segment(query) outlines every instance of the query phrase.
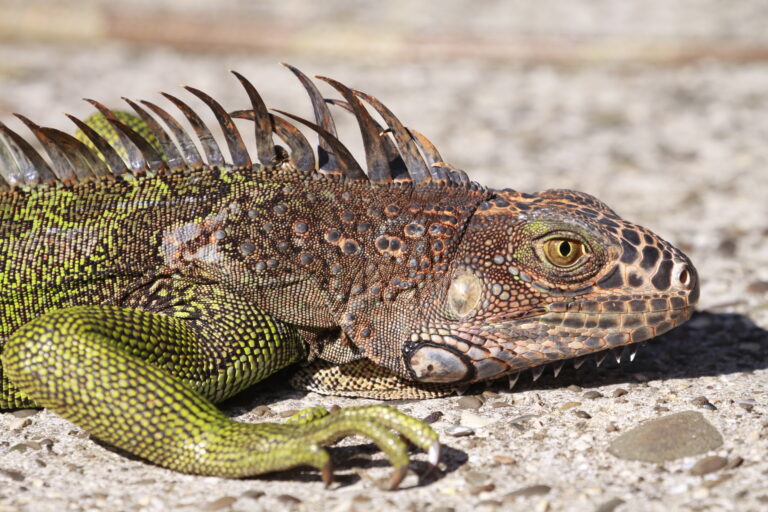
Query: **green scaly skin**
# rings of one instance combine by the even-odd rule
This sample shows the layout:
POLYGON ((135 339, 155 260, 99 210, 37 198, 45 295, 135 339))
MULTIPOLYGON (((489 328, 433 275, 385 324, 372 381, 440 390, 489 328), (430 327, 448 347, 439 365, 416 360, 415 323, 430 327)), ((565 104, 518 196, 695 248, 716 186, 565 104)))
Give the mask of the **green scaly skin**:
MULTIPOLYGON (((126 180, 103 187, 92 183, 80 189, 60 186, 22 188, 1 203, 3 221, 13 219, 16 232, 3 231, 2 250, 25 252, 29 236, 39 236, 47 257, 20 270, 13 268, 14 258, 7 258, 0 284, 6 291, 0 316, 0 340, 5 340, 2 355, 0 409, 47 407, 102 440, 163 467, 189 473, 227 477, 242 477, 307 465, 319 468, 327 485, 332 481, 331 460, 322 446, 354 433, 369 438, 385 453, 395 468, 390 485, 395 488, 404 476, 409 462, 407 441, 426 451, 436 450, 438 436, 429 426, 386 405, 351 407, 331 413, 320 407, 305 409, 282 424, 269 423, 251 424, 232 421, 214 405, 306 356, 301 329, 270 316, 213 278, 206 269, 164 269, 156 254, 143 250, 144 240, 157 238, 162 221, 186 198, 199 198, 223 183, 231 187, 213 202, 190 209, 176 221, 203 224, 230 203, 233 196, 265 185, 232 171, 212 169, 193 185, 182 174, 126 180), (67 233, 90 233, 85 249, 79 241, 68 244, 67 233), (126 307, 110 306, 118 296, 126 307), (53 233, 48 240, 38 233, 53 233)), ((114 130, 99 113, 86 122, 113 143, 117 139, 114 130)), ((141 120, 120 111, 117 116, 153 142, 141 120)))
MULTIPOLYGON (((544 366, 606 350, 621 350, 674 328, 689 318, 700 294, 696 272, 686 255, 648 230, 624 220, 593 196, 568 190, 550 190, 532 194, 482 188, 448 167, 430 144, 397 124, 370 96, 359 95, 385 118, 396 142, 362 112, 353 92, 330 81, 346 98, 364 133, 370 176, 353 167, 337 145, 319 170, 306 162, 308 144, 283 119, 263 117, 251 91, 252 110, 260 159, 270 165, 251 165, 232 122, 219 110, 218 117, 234 159, 242 165, 210 165, 186 150, 180 157, 166 144, 168 168, 154 174, 145 168, 164 168, 149 156, 143 169, 82 179, 26 179, 21 172, 7 172, 0 197, 0 350, 0 408, 46 406, 106 442, 162 466, 190 473, 238 477, 304 465, 320 468, 325 483, 332 481, 330 460, 321 446, 356 433, 375 441, 395 467, 391 487, 401 482, 408 464, 407 440, 437 459, 437 434, 424 423, 382 405, 337 410, 307 409, 282 424, 244 424, 230 420, 213 405, 292 364, 301 363, 291 384, 325 393, 388 399, 439 396, 468 383, 515 376, 530 368, 536 378, 544 366), (271 142, 259 137, 272 127, 292 150, 271 151, 271 142), (404 177, 393 153, 409 170, 404 177)), ((36 131, 40 140, 54 139, 70 160, 82 158, 82 148, 56 133, 36 131)), ((115 132, 98 116, 90 121, 119 150, 115 132)), ((324 104, 305 83, 322 123, 324 104)), ((144 124, 121 114, 123 121, 148 136, 144 124)), ((221 161, 205 142, 207 161, 221 161)), ((15 165, 9 150, 0 159, 15 165)))

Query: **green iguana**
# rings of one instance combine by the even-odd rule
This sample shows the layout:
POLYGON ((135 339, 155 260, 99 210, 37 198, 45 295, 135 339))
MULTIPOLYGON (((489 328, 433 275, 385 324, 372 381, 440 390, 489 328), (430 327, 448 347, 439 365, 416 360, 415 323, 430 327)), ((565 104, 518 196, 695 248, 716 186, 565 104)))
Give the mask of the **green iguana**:
POLYGON ((46 406, 103 441, 153 463, 187 473, 239 477, 307 465, 317 467, 327 485, 332 479, 331 459, 322 446, 352 434, 370 438, 386 454, 395 469, 390 486, 397 487, 409 464, 408 441, 428 452, 431 464, 439 460, 438 436, 429 426, 386 405, 304 410, 282 424, 233 421, 213 405, 290 365, 298 365, 293 385, 322 393, 383 399, 445 395, 463 384, 515 376, 529 368, 536 379, 550 362, 558 373, 564 360, 638 344, 688 320, 700 294, 696 271, 683 253, 644 228, 623 220, 595 197, 568 190, 550 190, 534 194, 484 188, 447 163, 423 134, 404 126, 378 99, 323 77, 345 100, 325 100, 309 78, 289 65, 306 89, 314 106, 315 124, 281 111, 269 112, 252 84, 235 72, 250 101, 250 108, 230 113, 202 91, 186 87, 213 110, 231 155, 228 161, 201 118, 180 99, 164 94, 190 123, 198 142, 167 111, 153 103, 127 101, 137 117, 116 114, 94 100, 103 126, 95 127, 70 116, 81 132, 77 138, 18 116, 36 136, 48 159, 8 127, 0 123, 0 287, 1 409, 46 406), (329 104, 351 112, 359 123, 366 156, 366 173, 337 138, 329 104), (250 119, 255 127, 254 163, 232 118, 250 119), (320 135, 316 152, 294 122, 320 135), (371 106, 387 126, 379 124, 365 105, 371 106))

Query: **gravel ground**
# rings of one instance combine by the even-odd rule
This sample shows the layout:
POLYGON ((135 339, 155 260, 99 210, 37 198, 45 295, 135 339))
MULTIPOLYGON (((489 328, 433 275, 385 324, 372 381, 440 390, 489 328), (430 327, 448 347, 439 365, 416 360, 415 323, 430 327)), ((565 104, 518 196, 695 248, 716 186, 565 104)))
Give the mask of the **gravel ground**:
MULTIPOLYGON (((229 480, 181 475, 126 458, 88 438, 87 434, 49 412, 0 414, 0 510, 58 511, 63 510, 404 510, 441 512, 471 510, 598 510, 602 512, 693 510, 765 510, 768 506, 768 403, 768 137, 768 65, 700 61, 680 67, 650 67, 629 64, 566 68, 441 59, 397 65, 361 59, 352 62, 296 57, 291 62, 308 73, 322 73, 380 97, 404 121, 431 137, 446 158, 483 184, 529 191, 551 188, 574 188, 595 194, 627 218, 647 226, 684 249, 696 265, 702 280, 700 311, 690 323, 648 344, 632 362, 587 363, 577 371, 567 367, 555 381, 550 372, 535 382, 524 375, 513 392, 498 388, 470 390, 466 396, 396 404, 402 411, 432 420, 447 448, 441 473, 421 479, 425 456, 417 454, 413 472, 398 492, 379 491, 378 484, 390 472, 380 453, 357 438, 332 449, 339 468, 339 483, 325 491, 315 471, 295 471, 262 478, 229 480), (643 422, 687 411, 697 412, 643 425, 651 434, 624 437, 643 422), (668 441, 681 433, 698 433, 702 443, 691 447, 668 441), (639 450, 650 454, 651 461, 624 460, 615 455, 639 450)), ((157 90, 176 91, 180 81, 201 88, 232 108, 244 106, 244 95, 227 69, 236 69, 252 79, 270 105, 308 116, 308 102, 290 74, 275 63, 282 57, 236 54, 187 54, 166 49, 106 45, 94 48, 0 44, 0 120, 23 132, 11 112, 21 112, 38 122, 70 130, 62 111, 86 116, 91 110, 79 97, 93 97, 115 106, 121 95, 158 100, 157 90)), ((245 421, 280 420, 289 412, 315 404, 344 406, 369 402, 293 392, 274 379, 226 403, 227 413, 245 421)), ((350 146, 358 146, 356 128, 348 122, 341 129, 350 146)))

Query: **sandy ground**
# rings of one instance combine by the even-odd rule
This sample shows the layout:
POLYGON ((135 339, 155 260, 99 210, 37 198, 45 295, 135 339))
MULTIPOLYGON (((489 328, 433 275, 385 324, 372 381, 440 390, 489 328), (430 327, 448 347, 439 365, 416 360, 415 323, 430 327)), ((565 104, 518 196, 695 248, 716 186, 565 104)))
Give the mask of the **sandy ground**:
MULTIPOLYGON (((390 471, 380 453, 360 439, 348 440, 332 450, 339 469, 339 483, 325 491, 315 471, 297 471, 261 478, 229 480, 181 475, 127 458, 92 441, 84 432, 45 410, 31 416, 0 414, 0 510, 58 511, 63 510, 410 510, 414 511, 485 510, 597 510, 601 511, 692 510, 765 510, 768 506, 768 331, 768 63, 727 63, 703 60, 671 68, 634 64, 563 67, 450 59, 397 63, 362 58, 353 61, 295 56, 290 61, 308 73, 328 75, 379 97, 408 124, 417 127, 437 144, 443 156, 483 184, 532 191, 548 188, 573 188, 595 194, 627 218, 647 226, 687 251, 702 278, 700 311, 690 323, 650 343, 632 363, 585 364, 578 372, 567 367, 556 381, 549 372, 535 383, 525 375, 512 393, 500 388, 470 390, 470 396, 396 404, 401 410, 421 418, 443 412, 433 424, 445 443, 446 459, 439 474, 423 479, 424 455, 415 455, 414 471, 399 492, 382 492, 377 485, 390 471), (624 461, 608 452, 610 443, 642 422, 681 411, 696 411, 722 435, 722 445, 706 452, 665 462, 624 461), (456 438, 447 434, 457 424, 473 426, 474 435, 456 438)), ((91 108, 78 98, 91 97, 118 106, 120 95, 158 100, 157 90, 178 91, 179 82, 202 88, 230 108, 243 107, 246 98, 227 69, 237 69, 253 81, 270 105, 308 116, 308 102, 290 74, 277 64, 282 55, 184 53, 167 49, 106 44, 99 48, 0 43, 0 120, 23 132, 11 113, 18 111, 43 124, 71 130, 62 112, 86 116, 91 108)), ((317 404, 346 406, 367 401, 298 393, 273 380, 227 403, 227 413, 246 421, 277 420, 290 411, 317 404)), ((341 130, 350 146, 358 147, 356 127, 347 122, 341 130)))

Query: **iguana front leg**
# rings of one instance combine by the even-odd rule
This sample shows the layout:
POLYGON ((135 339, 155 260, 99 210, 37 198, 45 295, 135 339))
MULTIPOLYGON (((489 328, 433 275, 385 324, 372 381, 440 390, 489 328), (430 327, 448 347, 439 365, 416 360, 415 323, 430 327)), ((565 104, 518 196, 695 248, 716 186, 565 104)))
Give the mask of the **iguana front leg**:
POLYGON ((398 433, 436 457, 437 435, 428 425, 386 406, 353 407, 330 413, 314 410, 284 424, 249 424, 231 420, 213 405, 212 400, 222 400, 294 361, 300 354, 296 332, 258 311, 243 311, 249 306, 218 303, 215 324, 203 315, 192 320, 134 309, 105 306, 84 306, 55 310, 33 320, 12 335, 4 348, 1 362, 11 381, 41 406, 46 407, 88 431, 97 438, 158 465, 189 473, 230 477, 241 477, 306 465, 319 468, 327 485, 332 478, 330 457, 321 446, 355 433, 370 438, 386 453, 395 468, 391 484, 396 487, 404 475, 408 462, 407 446, 398 433))

